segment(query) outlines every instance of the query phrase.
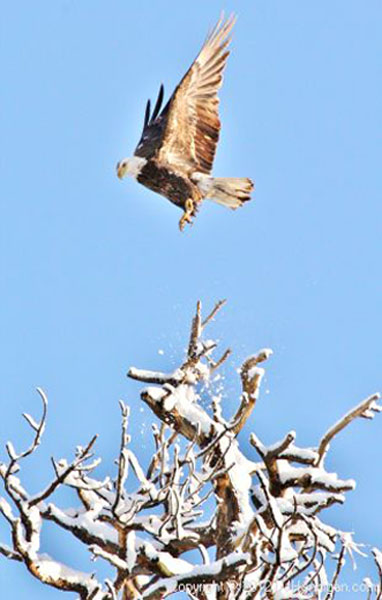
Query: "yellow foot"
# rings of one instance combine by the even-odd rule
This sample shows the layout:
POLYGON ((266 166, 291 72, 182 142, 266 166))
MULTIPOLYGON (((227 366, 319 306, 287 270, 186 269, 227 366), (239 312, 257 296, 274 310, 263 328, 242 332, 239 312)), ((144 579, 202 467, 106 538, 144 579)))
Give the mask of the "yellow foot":
POLYGON ((188 223, 192 225, 192 218, 195 214, 195 208, 196 208, 192 199, 187 199, 185 205, 185 209, 183 214, 179 222, 179 227, 180 231, 183 231, 186 224, 188 223))

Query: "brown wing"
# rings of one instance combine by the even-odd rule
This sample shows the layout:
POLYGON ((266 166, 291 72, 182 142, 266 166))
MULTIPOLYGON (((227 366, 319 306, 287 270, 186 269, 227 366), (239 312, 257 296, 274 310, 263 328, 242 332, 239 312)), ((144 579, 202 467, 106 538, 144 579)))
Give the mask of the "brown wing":
POLYGON ((220 123, 218 112, 218 101, 217 93, 222 83, 223 72, 229 52, 226 48, 230 42, 229 34, 235 22, 236 17, 232 16, 224 21, 222 17, 208 36, 199 54, 171 97, 161 147, 158 154, 159 160, 186 172, 197 171, 204 173, 210 173, 219 137, 220 123))
POLYGON ((134 153, 135 156, 143 157, 147 159, 150 159, 154 157, 162 146, 162 139, 166 124, 166 117, 169 107, 169 101, 161 111, 164 94, 163 83, 160 87, 159 92, 153 112, 151 114, 151 103, 149 99, 146 106, 143 130, 141 137, 134 153))

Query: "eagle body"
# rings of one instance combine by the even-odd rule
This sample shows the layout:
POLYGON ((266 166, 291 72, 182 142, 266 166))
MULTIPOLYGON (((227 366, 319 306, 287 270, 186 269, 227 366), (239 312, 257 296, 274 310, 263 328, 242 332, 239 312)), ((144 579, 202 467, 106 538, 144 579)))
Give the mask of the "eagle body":
POLYGON ((197 57, 163 108, 164 89, 162 84, 152 113, 150 100, 147 102, 142 135, 132 158, 123 159, 117 165, 117 175, 121 178, 131 174, 140 183, 151 190, 165 197, 184 211, 179 223, 180 229, 192 221, 202 200, 209 199, 232 209, 236 209, 249 199, 254 184, 247 178, 217 178, 210 176, 220 132, 220 122, 218 112, 219 100, 217 94, 222 82, 224 69, 229 52, 230 34, 235 21, 234 16, 224 21, 223 16, 209 34, 197 57))
POLYGON ((146 187, 170 200, 175 205, 185 210, 187 200, 191 199, 195 203, 202 201, 202 195, 197 185, 188 177, 184 177, 184 175, 168 168, 154 159, 146 162, 141 169, 137 177, 137 181, 146 187))

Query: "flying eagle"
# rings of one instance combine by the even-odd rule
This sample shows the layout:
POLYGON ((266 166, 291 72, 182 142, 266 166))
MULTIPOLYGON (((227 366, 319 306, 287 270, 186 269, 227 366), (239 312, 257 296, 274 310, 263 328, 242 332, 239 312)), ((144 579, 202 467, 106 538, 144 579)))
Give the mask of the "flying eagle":
POLYGON ((220 122, 218 114, 218 101, 217 93, 222 83, 223 73, 229 52, 230 34, 236 18, 232 16, 225 21, 222 16, 217 24, 209 34, 197 57, 163 108, 164 89, 162 84, 152 114, 150 100, 147 102, 142 135, 133 157, 121 160, 117 165, 117 172, 119 179, 131 174, 139 183, 164 196, 184 211, 178 226, 182 231, 186 223, 191 223, 202 200, 207 198, 232 209, 236 209, 249 199, 254 184, 247 178, 215 178, 210 175, 220 132, 220 122))

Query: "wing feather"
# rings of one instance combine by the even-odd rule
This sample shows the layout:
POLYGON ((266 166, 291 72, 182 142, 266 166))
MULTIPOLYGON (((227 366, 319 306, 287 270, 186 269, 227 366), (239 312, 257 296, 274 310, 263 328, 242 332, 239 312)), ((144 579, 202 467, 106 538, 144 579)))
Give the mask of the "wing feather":
POLYGON ((162 105, 164 94, 164 88, 163 84, 161 84, 157 99, 154 110, 151 117, 151 121, 155 121, 160 111, 162 105))
POLYGON ((230 42, 229 35, 235 22, 236 17, 232 16, 225 21, 223 15, 210 33, 197 57, 171 97, 162 135, 162 144, 158 154, 158 159, 187 172, 197 170, 208 174, 212 167, 220 132, 220 122, 218 114, 218 106, 219 102, 217 93, 222 84, 223 72, 229 52, 227 48, 230 42))
POLYGON ((164 88, 162 83, 160 88, 153 112, 151 115, 151 102, 148 100, 145 113, 143 131, 139 142, 133 155, 150 159, 154 157, 161 147, 164 128, 165 128, 167 111, 168 111, 169 103, 161 110, 164 96, 164 88))
POLYGON ((145 129, 150 119, 150 115, 151 105, 150 98, 147 102, 146 107, 144 121, 144 129, 145 129))

